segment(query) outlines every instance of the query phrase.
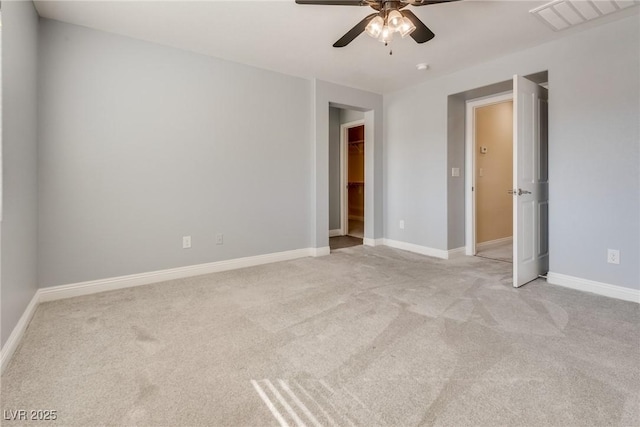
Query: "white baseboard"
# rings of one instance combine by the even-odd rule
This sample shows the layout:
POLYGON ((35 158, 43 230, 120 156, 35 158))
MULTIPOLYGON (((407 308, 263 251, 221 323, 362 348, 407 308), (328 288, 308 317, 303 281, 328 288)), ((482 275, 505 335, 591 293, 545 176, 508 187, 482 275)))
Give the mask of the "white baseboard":
POLYGON ((447 259, 457 258, 458 257, 465 256, 466 254, 466 248, 464 247, 459 247, 461 248, 452 249, 447 251, 448 255, 447 259))
POLYGON ((325 256, 330 254, 330 248, 331 247, 327 246, 326 247, 314 248, 309 248, 309 256, 316 257, 325 256))
POLYGON ((405 242, 388 239, 384 239, 384 245, 394 248, 400 249, 424 255, 444 259, 449 259, 449 251, 446 250, 436 249, 419 245, 405 242))
POLYGON ((640 290, 594 281, 557 273, 549 272, 547 275, 547 282, 551 284, 596 294, 612 298, 638 303, 640 303, 640 290))
POLYGON ((64 285, 42 288, 38 291, 40 295, 40 302, 50 301, 132 287, 195 276, 231 270, 254 266, 312 256, 317 256, 315 248, 301 249, 234 259, 164 270, 96 280, 64 285))
POLYGON ((372 247, 384 245, 384 239, 382 238, 375 239, 371 238, 363 238, 363 245, 372 247))
POLYGON ((39 303, 39 295, 37 290, 35 294, 32 298, 1 350, 0 363, 0 374, 4 371, 18 346, 34 314, 39 303))
POLYGON ((344 232, 343 234, 342 229, 332 229, 334 230, 329 230, 329 237, 335 237, 344 235, 344 232))
POLYGON ((505 243, 509 243, 513 241, 513 237, 509 235, 509 237, 502 238, 489 241, 480 243, 479 243, 475 246, 479 249, 480 248, 485 248, 500 245, 505 243))

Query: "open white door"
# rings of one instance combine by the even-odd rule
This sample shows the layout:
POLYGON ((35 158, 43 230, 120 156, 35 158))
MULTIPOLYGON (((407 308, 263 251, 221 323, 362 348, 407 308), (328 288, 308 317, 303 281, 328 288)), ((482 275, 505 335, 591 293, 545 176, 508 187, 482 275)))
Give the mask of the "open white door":
POLYGON ((519 287, 535 279, 548 271, 548 123, 548 97, 546 89, 527 79, 516 75, 513 80, 514 88, 514 105, 513 195, 514 199, 513 218, 513 286, 519 287))

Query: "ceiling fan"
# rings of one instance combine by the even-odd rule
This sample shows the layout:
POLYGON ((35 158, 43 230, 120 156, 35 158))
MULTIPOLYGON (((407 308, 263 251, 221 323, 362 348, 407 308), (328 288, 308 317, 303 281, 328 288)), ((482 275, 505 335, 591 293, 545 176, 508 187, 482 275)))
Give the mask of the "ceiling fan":
POLYGON ((398 32, 403 38, 410 35, 417 43, 424 43, 435 37, 434 33, 414 14, 409 10, 402 10, 409 6, 424 6, 460 0, 296 0, 296 4, 309 5, 369 6, 377 12, 367 16, 333 44, 333 47, 340 48, 346 46, 363 32, 386 44, 392 41, 394 33, 398 32))

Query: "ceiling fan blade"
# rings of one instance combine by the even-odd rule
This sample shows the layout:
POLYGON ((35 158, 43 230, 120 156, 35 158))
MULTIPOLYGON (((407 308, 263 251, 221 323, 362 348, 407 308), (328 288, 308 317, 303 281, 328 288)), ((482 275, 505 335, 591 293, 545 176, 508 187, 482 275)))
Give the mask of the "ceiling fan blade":
POLYGON ((408 10, 403 10, 402 14, 407 18, 414 24, 416 28, 410 35, 417 43, 424 43, 434 38, 435 34, 414 14, 408 10))
POLYGON ((378 13, 374 13, 369 15, 357 24, 342 37, 337 41, 333 45, 333 47, 339 48, 347 45, 363 32, 364 32, 368 24, 374 17, 378 16, 378 13))
POLYGON ((367 6, 368 2, 361 0, 298 0, 294 1, 298 4, 307 5, 330 5, 351 6, 367 6))
POLYGON ((457 1, 462 1, 460 0, 405 0, 405 4, 406 3, 412 6, 424 6, 442 3, 445 3, 457 1))

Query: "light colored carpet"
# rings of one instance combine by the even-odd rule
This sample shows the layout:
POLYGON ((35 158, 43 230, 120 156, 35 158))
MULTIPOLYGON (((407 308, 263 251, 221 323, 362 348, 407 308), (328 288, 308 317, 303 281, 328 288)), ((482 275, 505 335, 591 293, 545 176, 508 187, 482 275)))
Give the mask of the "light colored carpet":
MULTIPOLYGON (((41 304, 2 380, 2 410, 56 409, 57 422, 32 422, 37 425, 258 426, 279 425, 278 417, 289 425, 393 426, 434 425, 461 426, 543 426, 639 426, 640 356, 640 313, 638 305, 553 286, 539 280, 519 289, 510 287, 511 265, 474 257, 438 260, 384 247, 360 246, 341 250, 326 257, 304 259, 41 304)), ((5 421, 11 427, 22 423, 5 421)))
POLYGON ((504 243, 493 245, 486 247, 477 249, 477 256, 497 260, 513 263, 513 246, 512 242, 504 242, 504 243))

